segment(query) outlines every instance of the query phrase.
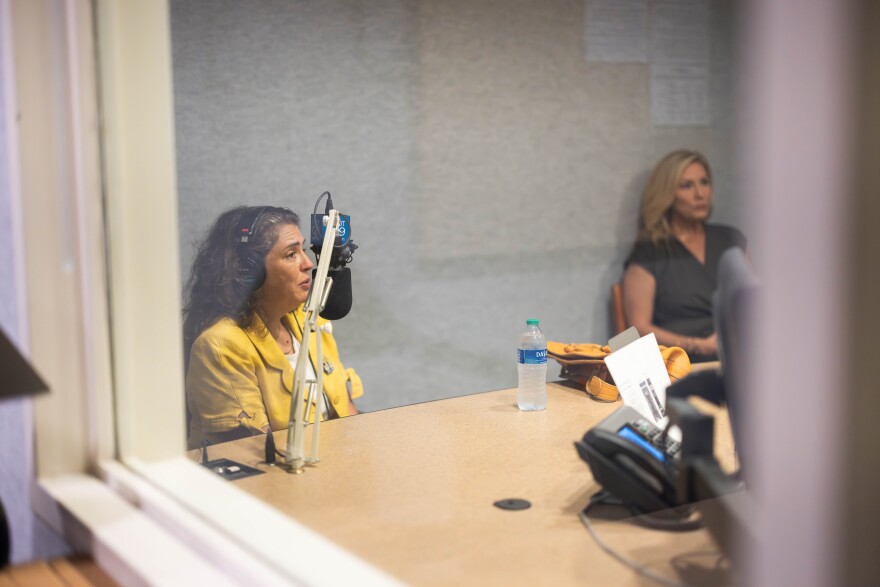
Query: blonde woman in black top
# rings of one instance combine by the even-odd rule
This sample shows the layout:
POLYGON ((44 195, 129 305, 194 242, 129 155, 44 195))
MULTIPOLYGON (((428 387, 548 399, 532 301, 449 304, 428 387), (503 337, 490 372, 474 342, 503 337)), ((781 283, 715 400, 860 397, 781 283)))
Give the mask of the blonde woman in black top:
POLYGON ((666 155, 653 169, 644 193, 641 209, 639 234, 627 261, 623 282, 624 309, 629 324, 636 327, 642 335, 653 332, 661 345, 683 347, 694 362, 716 360, 718 350, 712 317, 712 295, 716 287, 718 262, 722 253, 733 246, 745 249, 746 239, 740 231, 732 227, 707 223, 712 207, 713 191, 711 170, 707 159, 697 151, 677 150, 666 155))

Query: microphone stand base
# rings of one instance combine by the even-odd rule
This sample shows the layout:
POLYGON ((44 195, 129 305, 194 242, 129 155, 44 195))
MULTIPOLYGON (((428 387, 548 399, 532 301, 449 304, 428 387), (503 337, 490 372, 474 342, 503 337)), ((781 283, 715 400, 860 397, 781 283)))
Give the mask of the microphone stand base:
POLYGON ((288 462, 284 462, 284 467, 288 473, 297 475, 301 474, 305 472, 304 466, 308 464, 308 459, 299 458, 288 462))

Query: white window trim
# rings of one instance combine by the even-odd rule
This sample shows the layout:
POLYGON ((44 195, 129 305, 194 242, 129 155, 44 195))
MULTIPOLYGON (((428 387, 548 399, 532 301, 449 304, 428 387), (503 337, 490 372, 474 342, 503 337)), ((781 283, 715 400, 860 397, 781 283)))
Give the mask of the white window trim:
POLYGON ((221 480, 183 457, 185 448, 178 238, 169 14, 167 1, 113 0, 0 0, 13 32, 14 73, 4 72, 18 99, 9 109, 22 113, 17 135, 22 177, 19 199, 24 219, 23 242, 27 264, 27 301, 33 360, 53 390, 36 403, 37 477, 31 499, 35 511, 75 547, 86 545, 99 564, 122 584, 185 584, 189 582, 311 585, 396 585, 395 580, 283 514, 221 480), (104 248, 104 214, 110 251, 104 248))
MULTIPOLYGON (((40 480, 42 497, 34 505, 50 515, 49 524, 64 527, 64 536, 75 550, 90 552, 93 558, 106 572, 123 585, 177 585, 200 584, 226 586, 244 584, 241 574, 232 573, 191 549, 189 544, 172 535, 149 516, 98 479, 87 475, 61 475, 40 480)), ((253 585, 278 585, 283 583, 255 573, 253 585)), ((217 550, 218 554, 230 555, 228 551, 217 550)), ((241 555, 236 552, 232 561, 241 555)))

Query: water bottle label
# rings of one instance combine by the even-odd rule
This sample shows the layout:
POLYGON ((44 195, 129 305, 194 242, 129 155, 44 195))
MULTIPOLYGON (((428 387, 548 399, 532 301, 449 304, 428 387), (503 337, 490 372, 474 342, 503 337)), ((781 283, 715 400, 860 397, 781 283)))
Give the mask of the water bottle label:
POLYGON ((546 364, 547 360, 547 353, 546 349, 537 350, 529 349, 518 349, 518 364, 546 364))

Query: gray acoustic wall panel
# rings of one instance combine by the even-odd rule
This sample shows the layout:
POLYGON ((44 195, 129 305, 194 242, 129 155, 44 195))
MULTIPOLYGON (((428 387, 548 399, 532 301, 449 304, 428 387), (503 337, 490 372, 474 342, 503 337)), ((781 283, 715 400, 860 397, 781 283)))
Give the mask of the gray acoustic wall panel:
POLYGON ((236 204, 286 204, 306 218, 320 193, 329 189, 339 210, 352 216, 353 239, 360 247, 352 264, 355 308, 334 326, 346 365, 358 369, 367 391, 359 407, 369 410, 516 385, 515 344, 526 318, 537 317, 550 340, 603 343, 608 337, 608 294, 635 235, 640 194, 649 170, 658 157, 673 148, 688 147, 705 150, 715 166, 716 193, 715 221, 738 223, 733 182, 731 23, 726 2, 712 2, 712 125, 697 127, 656 127, 651 124, 649 65, 589 62, 583 58, 584 3, 565 0, 279 1, 173 0, 172 20, 181 253, 187 275, 197 242, 218 213, 236 204))

